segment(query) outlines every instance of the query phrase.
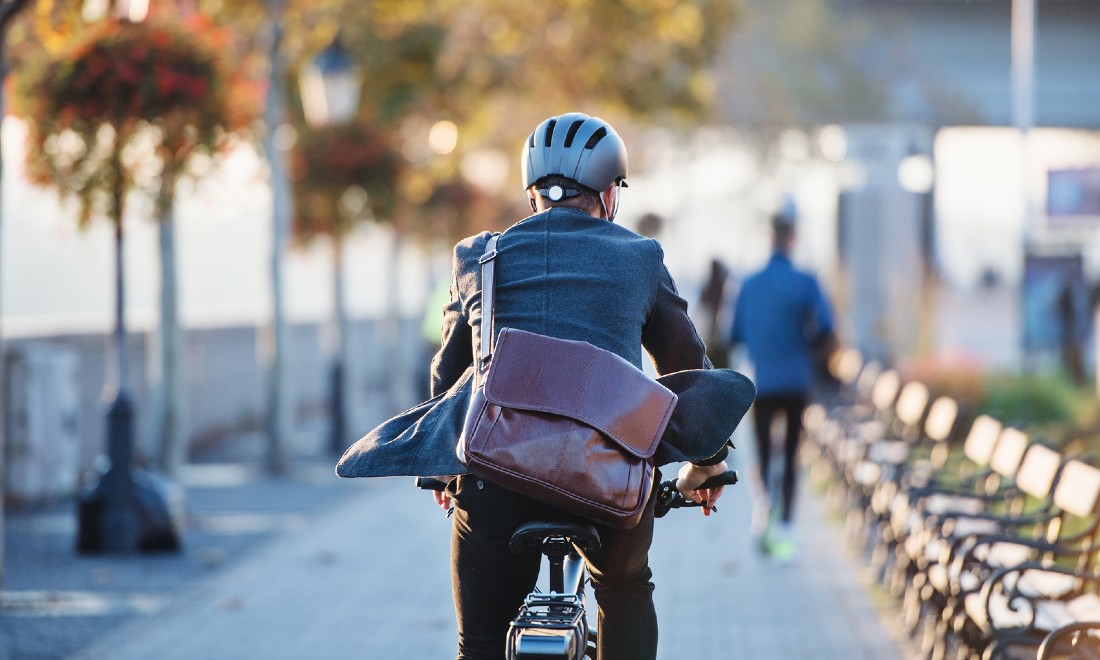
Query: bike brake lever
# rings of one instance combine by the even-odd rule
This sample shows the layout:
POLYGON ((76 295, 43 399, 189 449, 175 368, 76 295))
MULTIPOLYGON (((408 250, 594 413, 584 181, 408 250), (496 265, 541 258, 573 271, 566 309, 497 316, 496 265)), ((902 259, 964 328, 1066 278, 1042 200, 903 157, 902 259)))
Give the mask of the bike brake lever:
MULTIPOLYGON (((662 517, 672 510, 677 508, 698 507, 703 507, 707 505, 703 502, 695 502, 684 497, 679 491, 672 488, 663 488, 657 495, 658 500, 656 506, 655 517, 662 517)), ((717 508, 716 505, 709 507, 711 512, 717 512, 717 508)))
POLYGON ((680 508, 697 507, 701 507, 708 508, 712 512, 717 512, 717 506, 715 505, 708 507, 706 501, 701 502, 697 502, 684 498, 684 503, 678 506, 680 508))

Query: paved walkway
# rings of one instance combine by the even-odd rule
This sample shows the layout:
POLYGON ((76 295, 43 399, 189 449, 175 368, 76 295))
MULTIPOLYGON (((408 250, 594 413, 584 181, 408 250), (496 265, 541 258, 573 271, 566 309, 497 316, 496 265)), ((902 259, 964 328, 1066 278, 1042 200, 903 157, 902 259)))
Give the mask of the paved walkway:
MULTIPOLYGON (((372 658, 421 660, 454 657, 454 627, 447 566, 449 522, 424 493, 413 491, 408 478, 358 481, 359 491, 297 531, 286 532, 246 560, 204 582, 201 587, 157 613, 135 619, 104 636, 75 658, 187 660, 372 658)), ((860 574, 857 558, 848 550, 814 494, 803 495, 796 534, 803 550, 794 564, 778 565, 755 556, 748 531, 750 505, 748 485, 742 484, 726 492, 717 515, 704 520, 696 510, 678 511, 659 521, 653 556, 660 630, 660 658, 743 659, 901 660, 904 656, 890 632, 888 617, 875 608, 860 574)))

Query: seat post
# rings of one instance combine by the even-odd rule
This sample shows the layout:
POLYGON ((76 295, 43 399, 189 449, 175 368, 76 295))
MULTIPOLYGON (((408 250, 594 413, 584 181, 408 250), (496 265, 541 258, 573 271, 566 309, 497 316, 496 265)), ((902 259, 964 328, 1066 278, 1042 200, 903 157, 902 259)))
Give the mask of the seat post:
POLYGON ((547 557, 549 564, 549 571, 548 575, 550 592, 563 594, 565 589, 564 568, 565 557, 573 551, 571 543, 566 538, 555 536, 550 536, 543 541, 541 551, 547 557))

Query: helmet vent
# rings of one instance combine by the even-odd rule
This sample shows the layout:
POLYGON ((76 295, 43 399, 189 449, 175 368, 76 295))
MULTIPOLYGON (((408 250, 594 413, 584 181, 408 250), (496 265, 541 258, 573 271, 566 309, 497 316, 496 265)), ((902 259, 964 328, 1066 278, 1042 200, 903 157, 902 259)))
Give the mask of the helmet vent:
POLYGON ((570 148, 576 134, 584 123, 584 119, 578 119, 571 124, 567 133, 564 145, 566 148, 570 148))
POLYGON ((585 144, 585 149, 593 149, 600 141, 603 138, 607 135, 607 131, 606 127, 601 127, 593 133, 585 144))
POLYGON ((556 124, 556 120, 550 120, 547 126, 545 138, 545 147, 551 147, 553 135, 556 124))

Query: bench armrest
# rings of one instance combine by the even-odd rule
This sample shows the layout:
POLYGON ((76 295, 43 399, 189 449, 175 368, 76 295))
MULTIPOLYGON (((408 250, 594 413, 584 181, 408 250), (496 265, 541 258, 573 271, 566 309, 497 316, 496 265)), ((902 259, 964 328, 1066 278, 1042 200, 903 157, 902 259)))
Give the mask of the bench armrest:
POLYGON ((1037 602, 1051 599, 1048 595, 1040 594, 1026 593, 1019 588, 1022 576, 1030 572, 1038 572, 1070 576, 1081 581, 1081 585, 1057 597, 1063 599, 1080 595, 1088 584, 1097 584, 1100 578, 1094 573, 1064 566, 1035 561, 1028 561, 1014 566, 1001 568, 993 571, 984 582, 980 591, 980 597, 986 612, 990 611, 992 599, 999 594, 1003 597, 1008 608, 1014 612, 1026 604, 1031 614, 1028 626, 1033 625, 1037 602))
POLYGON ((1071 641, 1077 633, 1092 631, 1100 631, 1100 621, 1083 621, 1069 624, 1051 631, 1045 636, 1037 650, 1037 660, 1053 660, 1056 651, 1063 641, 1071 641))

